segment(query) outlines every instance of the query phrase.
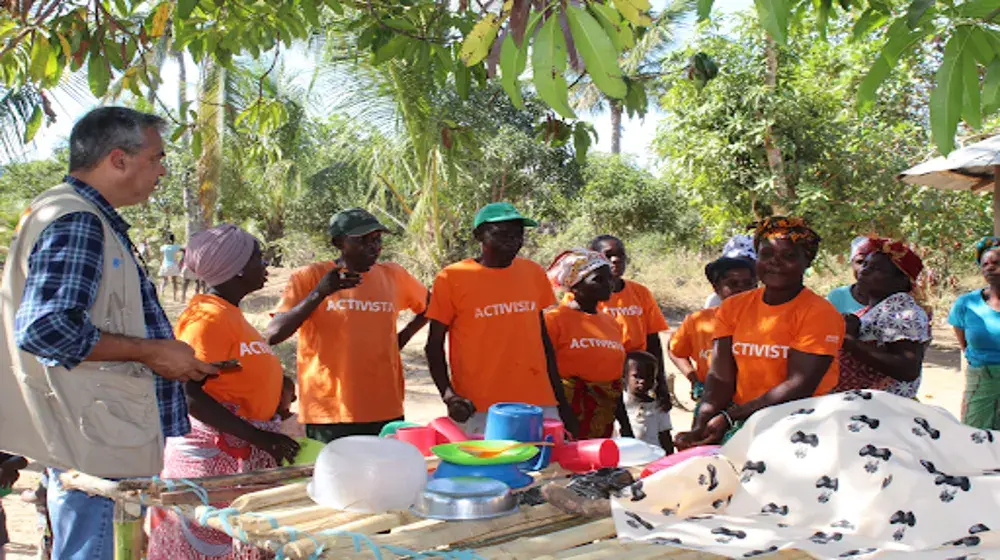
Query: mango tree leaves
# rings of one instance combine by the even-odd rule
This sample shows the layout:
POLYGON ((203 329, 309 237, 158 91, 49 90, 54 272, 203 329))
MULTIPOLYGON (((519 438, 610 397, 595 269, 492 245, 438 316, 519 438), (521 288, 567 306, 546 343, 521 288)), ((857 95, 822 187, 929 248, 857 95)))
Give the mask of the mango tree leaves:
POLYGON ((34 138, 42 123, 43 110, 41 105, 35 105, 32 113, 26 124, 23 140, 26 144, 30 142, 34 138))
POLYGON ((652 24, 652 20, 648 14, 652 4, 647 0, 613 0, 614 5, 623 16, 634 25, 639 26, 648 26, 652 24))
POLYGON ((568 101, 568 87, 564 74, 567 63, 567 45, 557 18, 553 13, 542 26, 534 42, 532 56, 533 80, 538 94, 552 109, 565 118, 577 118, 568 101))
POLYGON ((963 85, 961 89, 963 102, 962 109, 962 116, 965 122, 972 128, 978 130, 981 126, 981 106, 979 76, 973 51, 971 33, 968 27, 960 27, 956 30, 955 37, 967 47, 961 52, 961 68, 963 85))
POLYGON ((991 114, 996 111, 1000 110, 1000 55, 993 60, 987 69, 986 75, 983 84, 982 108, 984 114, 991 114))
POLYGON ((703 21, 709 18, 711 10, 714 0, 697 0, 697 13, 698 21, 703 21))
POLYGON ((488 55, 499 30, 500 24, 499 18, 494 13, 487 13, 475 26, 472 31, 464 39, 460 55, 462 62, 467 66, 471 66, 479 63, 488 55))
POLYGON ((936 0, 913 0, 910 5, 907 11, 907 24, 910 29, 916 29, 922 17, 934 4, 936 0))
POLYGON ((914 47, 919 40, 926 34, 920 31, 910 31, 907 21, 900 19, 892 24, 887 33, 887 40, 873 65, 859 86, 856 98, 859 111, 867 111, 874 103, 877 90, 895 66, 902 55, 914 47))
POLYGON ((110 71, 107 60, 101 56, 101 51, 96 45, 92 48, 88 63, 88 83, 93 94, 100 99, 107 91, 110 80, 110 71))
POLYGON ((617 59, 618 52, 600 24, 585 10, 569 4, 566 9, 567 16, 576 47, 587 67, 587 71, 595 85, 607 96, 613 98, 622 98, 626 96, 627 90, 617 59))
POLYGON ((776 42, 782 45, 786 43, 790 8, 786 0, 755 0, 755 3, 760 24, 776 42))
POLYGON ((936 83, 930 97, 930 118, 933 138, 940 151, 946 154, 954 149, 954 137, 963 109, 962 75, 963 69, 963 58, 966 52, 966 44, 957 33, 950 38, 945 47, 944 56, 936 75, 936 83))
POLYGON ((581 164, 586 161, 586 156, 591 145, 599 139, 595 128, 590 123, 583 121, 577 121, 573 126, 573 135, 575 158, 581 164))
POLYGON ((596 19, 606 31, 614 46, 619 52, 634 47, 635 43, 635 36, 630 26, 622 18, 619 12, 604 4, 590 3, 588 7, 592 12, 596 19))

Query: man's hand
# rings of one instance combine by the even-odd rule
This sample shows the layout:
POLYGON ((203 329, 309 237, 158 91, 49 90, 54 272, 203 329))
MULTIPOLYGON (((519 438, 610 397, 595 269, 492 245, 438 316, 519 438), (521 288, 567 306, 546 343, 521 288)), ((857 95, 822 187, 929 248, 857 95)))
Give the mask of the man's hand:
POLYGON ((167 379, 179 381, 203 381, 206 377, 218 376, 218 369, 211 365, 197 359, 193 349, 185 342, 174 340, 144 340, 143 344, 144 348, 143 356, 140 361, 151 369, 157 374, 167 379))
POLYGON ((714 417, 706 424, 698 429, 687 432, 679 433, 674 440, 678 450, 682 450, 694 447, 717 444, 721 442, 726 433, 730 427, 729 423, 725 416, 720 413, 714 417))
POLYGON ((456 422, 465 423, 476 411, 475 405, 470 400, 455 393, 450 390, 443 396, 443 400, 447 407, 449 417, 456 422))
POLYGON ((316 288, 317 293, 324 298, 339 290, 352 288, 360 284, 361 280, 361 275, 336 266, 322 278, 316 288))
POLYGON ((18 479, 20 475, 19 471, 27 466, 27 460, 19 456, 13 456, 0 464, 0 488, 11 488, 18 479))
POLYGON ((857 315, 851 314, 844 314, 847 337, 856 338, 860 335, 860 325, 861 327, 860 319, 857 315))
POLYGON ((283 434, 262 430, 258 430, 257 437, 250 443, 260 448, 272 456, 280 466, 284 461, 293 462, 299 451, 300 445, 293 439, 283 434))

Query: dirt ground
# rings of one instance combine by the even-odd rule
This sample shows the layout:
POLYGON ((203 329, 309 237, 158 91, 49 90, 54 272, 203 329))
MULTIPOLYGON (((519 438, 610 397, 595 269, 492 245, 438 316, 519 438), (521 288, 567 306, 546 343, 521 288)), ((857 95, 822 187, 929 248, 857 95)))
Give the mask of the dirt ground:
MULTIPOLYGON (((958 416, 963 384, 960 369, 960 352, 950 328, 935 326, 934 341, 925 358, 922 383, 919 397, 922 402, 943 407, 958 416)), ((2 499, 11 540, 7 547, 7 559, 14 560, 33 558, 37 553, 39 534, 34 506, 24 503, 20 498, 21 491, 34 488, 38 483, 40 467, 32 463, 22 475, 11 494, 2 499)), ((406 382, 405 414, 408 420, 424 422, 445 414, 445 409, 429 376, 423 353, 426 332, 424 328, 403 351, 406 382)), ((289 274, 288 270, 272 269, 267 287, 247 299, 242 306, 249 319, 259 328, 263 328, 268 319, 268 313, 278 302, 289 274)), ((294 372, 295 346, 293 338, 275 349, 289 373, 294 372)), ((691 413, 675 407, 671 414, 675 430, 690 427, 691 413)), ((183 310, 183 304, 172 302, 169 286, 164 305, 169 315, 174 319, 183 310)), ((678 374, 675 380, 675 392, 684 402, 690 390, 687 380, 678 374)), ((667 316, 672 327, 678 325, 683 316, 667 316)))

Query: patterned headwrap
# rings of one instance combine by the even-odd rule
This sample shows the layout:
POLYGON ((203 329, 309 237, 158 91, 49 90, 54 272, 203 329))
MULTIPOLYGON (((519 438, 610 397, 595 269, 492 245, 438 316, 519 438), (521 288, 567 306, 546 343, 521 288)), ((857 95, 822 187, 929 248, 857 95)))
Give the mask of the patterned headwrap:
POLYGON ((911 249, 901 242, 885 238, 872 237, 867 239, 857 250, 857 254, 866 257, 871 254, 877 252, 887 255, 892 261, 911 281, 915 283, 923 268, 922 259, 911 249))
POLYGON ((247 264, 258 242, 253 235, 232 224, 224 224, 201 231, 191 236, 183 259, 187 267, 210 287, 221 285, 239 274, 247 264))
POLYGON ((583 279, 589 274, 603 266, 611 266, 610 262, 602 253, 581 248, 577 248, 572 250, 566 251, 557 256, 547 271, 547 275, 553 286, 568 290, 583 279))
POLYGON ((742 234, 738 234, 731 237, 724 246, 721 257, 728 258, 742 258, 756 261, 757 255, 754 246, 753 238, 748 235, 742 234))
POLYGON ((754 249, 759 251, 761 240, 788 239, 793 243, 802 246, 806 252, 807 260, 811 262, 817 255, 821 238, 802 218, 775 216, 766 218, 750 226, 754 231, 754 249))
POLYGON ((858 236, 853 239, 851 243, 851 249, 850 258, 853 260, 859 253, 859 249, 870 239, 866 236, 858 236))
POLYGON ((978 241, 975 246, 976 262, 977 264, 981 264, 982 258, 985 253, 995 248, 1000 247, 1000 238, 991 236, 987 236, 978 241))

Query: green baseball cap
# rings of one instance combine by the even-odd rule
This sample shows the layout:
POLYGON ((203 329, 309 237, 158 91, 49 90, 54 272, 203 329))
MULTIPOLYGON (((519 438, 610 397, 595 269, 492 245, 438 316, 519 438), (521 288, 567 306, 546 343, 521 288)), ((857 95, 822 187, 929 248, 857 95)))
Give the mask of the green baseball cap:
POLYGON ((474 228, 477 228, 484 223, 490 223, 520 220, 525 227, 536 227, 538 224, 535 220, 525 217, 518 212, 513 205, 507 202, 496 202, 488 204, 479 210, 476 215, 474 221, 474 228))
POLYGON ((367 211, 361 208, 351 208, 339 212, 333 215, 329 221, 328 232, 330 237, 349 236, 362 236, 376 231, 391 232, 387 227, 378 221, 376 217, 367 211))

